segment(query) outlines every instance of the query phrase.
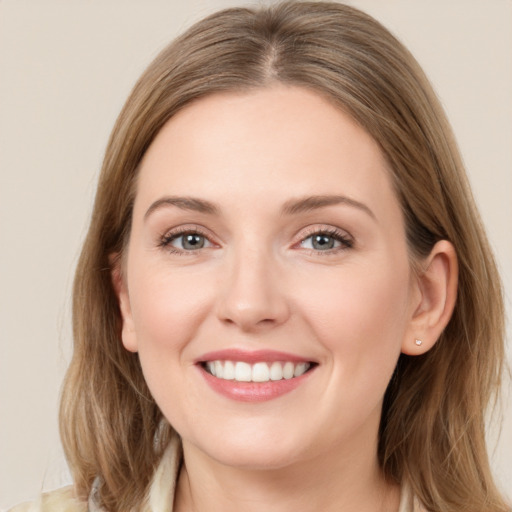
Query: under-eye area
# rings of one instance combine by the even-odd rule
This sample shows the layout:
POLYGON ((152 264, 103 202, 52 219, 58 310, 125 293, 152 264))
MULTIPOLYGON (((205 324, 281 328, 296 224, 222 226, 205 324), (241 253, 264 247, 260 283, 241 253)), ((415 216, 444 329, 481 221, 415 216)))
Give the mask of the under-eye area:
POLYGON ((249 363, 242 361, 217 360, 213 361, 206 361, 199 363, 203 370, 215 377, 225 380, 231 380, 239 382, 266 382, 273 381, 288 380, 299 377, 313 370, 317 365, 317 363, 311 362, 300 362, 282 361, 249 363))

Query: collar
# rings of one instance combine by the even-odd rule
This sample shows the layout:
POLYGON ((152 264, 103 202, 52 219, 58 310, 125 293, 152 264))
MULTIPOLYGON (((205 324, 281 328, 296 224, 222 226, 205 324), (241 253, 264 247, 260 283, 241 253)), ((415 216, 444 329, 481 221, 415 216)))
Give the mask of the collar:
MULTIPOLYGON (((144 508, 144 512, 173 512, 173 505, 177 481, 182 458, 182 449, 178 434, 173 434, 171 439, 153 476, 146 503, 144 508)), ((88 498, 87 507, 87 512, 106 512, 99 504, 98 490, 102 480, 97 476, 94 481, 88 498)))

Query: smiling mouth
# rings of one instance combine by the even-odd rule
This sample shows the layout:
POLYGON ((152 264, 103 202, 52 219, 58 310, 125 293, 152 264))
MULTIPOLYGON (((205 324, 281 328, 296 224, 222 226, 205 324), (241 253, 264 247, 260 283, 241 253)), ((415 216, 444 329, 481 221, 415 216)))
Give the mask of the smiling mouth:
POLYGON ((301 376, 312 369, 317 364, 310 362, 299 362, 295 363, 290 361, 280 362, 281 361, 267 362, 257 362, 253 364, 241 361, 221 360, 201 362, 202 368, 209 374, 219 379, 231 381, 242 382, 264 383, 273 381, 290 380, 301 376))

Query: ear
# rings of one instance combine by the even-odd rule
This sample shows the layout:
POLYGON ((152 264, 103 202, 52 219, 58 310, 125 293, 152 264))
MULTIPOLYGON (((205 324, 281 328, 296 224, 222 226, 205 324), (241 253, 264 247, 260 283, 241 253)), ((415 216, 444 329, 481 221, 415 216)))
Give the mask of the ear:
POLYGON ((128 290, 125 276, 122 269, 121 256, 116 253, 109 256, 111 272, 111 278, 114 290, 116 294, 121 314, 122 325, 121 336, 123 345, 129 352, 137 352, 138 348, 134 326, 128 290))
POLYGON ((450 319, 456 302, 458 275, 458 264, 455 249, 451 243, 445 240, 441 240, 435 244, 429 256, 420 265, 420 269, 416 277, 416 286, 419 298, 416 302, 408 331, 402 345, 402 353, 410 355, 420 355, 431 349, 437 341, 450 319))

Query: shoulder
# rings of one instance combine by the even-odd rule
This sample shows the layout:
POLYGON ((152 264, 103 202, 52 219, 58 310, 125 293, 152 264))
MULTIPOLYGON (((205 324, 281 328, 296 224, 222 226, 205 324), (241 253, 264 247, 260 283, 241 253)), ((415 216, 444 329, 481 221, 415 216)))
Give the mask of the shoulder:
POLYGON ((57 490, 42 494, 37 500, 18 505, 8 511, 9 512, 87 512, 87 503, 77 499, 74 494, 73 487, 69 486, 57 490))

